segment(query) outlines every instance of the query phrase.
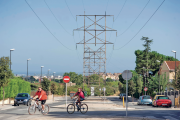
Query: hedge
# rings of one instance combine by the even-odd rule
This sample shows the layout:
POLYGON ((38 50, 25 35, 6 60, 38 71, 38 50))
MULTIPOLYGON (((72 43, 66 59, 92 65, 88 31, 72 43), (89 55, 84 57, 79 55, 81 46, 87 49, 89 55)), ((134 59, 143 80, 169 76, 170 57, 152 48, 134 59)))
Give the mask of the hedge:
MULTIPOLYGON (((29 93, 30 95, 31 91, 31 86, 30 86, 31 84, 29 82, 25 81, 21 78, 20 77, 16 77, 12 79, 10 79, 10 81, 6 87, 4 87, 5 95, 4 93, 5 97, 4 96, 5 100, 7 98, 15 98, 18 93, 29 93)), ((4 99, 3 98, 3 89, 4 88, 0 87, 0 100, 4 99)))

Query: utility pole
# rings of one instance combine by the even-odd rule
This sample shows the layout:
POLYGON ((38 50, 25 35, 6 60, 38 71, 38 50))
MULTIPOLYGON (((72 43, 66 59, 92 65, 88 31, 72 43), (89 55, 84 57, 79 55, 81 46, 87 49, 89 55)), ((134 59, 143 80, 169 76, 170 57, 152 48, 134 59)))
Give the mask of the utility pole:
MULTIPOLYGON (((106 15, 106 13, 105 11, 105 15, 85 15, 85 11, 84 10, 84 15, 76 15, 76 19, 77 21, 77 17, 84 17, 84 26, 73 30, 76 31, 84 31, 84 38, 78 43, 75 44, 82 44, 84 45, 83 62, 83 76, 89 76, 93 74, 93 73, 97 74, 104 73, 105 75, 106 71, 106 44, 114 44, 106 40, 106 31, 116 31, 116 32, 118 31, 106 26, 106 17, 114 17, 114 15, 106 15), (105 25, 100 25, 99 23, 101 19, 102 22, 103 18, 105 21, 105 25), (86 20, 90 21, 93 23, 89 25, 87 25, 85 24, 86 20), (85 34, 87 34, 93 37, 87 40, 85 34), (105 39, 103 39, 99 37, 102 33, 103 35, 104 33, 105 39)), ((99 83, 99 87, 100 85, 100 78, 99 81, 95 81, 94 83, 99 83)), ((84 82, 85 84, 84 77, 83 78, 83 90, 84 88, 84 82)), ((85 81, 89 83, 89 78, 88 81, 85 81)))

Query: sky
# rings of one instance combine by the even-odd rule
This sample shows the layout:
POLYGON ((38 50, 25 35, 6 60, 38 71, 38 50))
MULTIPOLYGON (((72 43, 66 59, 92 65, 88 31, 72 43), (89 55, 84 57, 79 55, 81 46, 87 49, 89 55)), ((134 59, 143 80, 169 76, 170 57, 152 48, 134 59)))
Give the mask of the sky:
MULTIPOLYGON (((14 74, 26 74, 27 70, 27 58, 32 58, 28 63, 28 70, 30 75, 40 74, 41 70, 41 66, 44 66, 43 70, 43 74, 46 74, 50 68, 50 73, 57 72, 55 73, 72 72, 83 73, 83 45, 77 45, 77 50, 75 44, 83 40, 84 31, 74 31, 74 37, 73 34, 73 30, 84 25, 84 17, 78 17, 76 22, 76 15, 83 15, 85 10, 86 15, 105 15, 105 11, 107 15, 114 15, 114 23, 113 21, 113 17, 108 17, 106 22, 107 26, 116 30, 118 37, 116 37, 116 32, 106 32, 106 40, 114 43, 114 50, 112 45, 107 45, 106 54, 107 58, 106 67, 106 72, 116 73, 115 72, 121 73, 125 70, 134 70, 136 65, 135 63, 136 57, 134 53, 136 49, 142 50, 144 49, 142 40, 140 40, 143 36, 153 40, 153 44, 151 46, 151 51, 156 51, 161 54, 169 56, 174 56, 174 53, 170 52, 173 50, 177 51, 177 59, 180 59, 179 53, 180 51, 180 8, 180 0, 166 0, 158 10, 157 9, 164 0, 88 0, 27 0, 28 4, 23 0, 0 0, 0 57, 6 56, 10 56, 10 49, 14 48, 16 50, 11 52, 12 70, 14 74), (49 7, 53 11, 54 17, 48 8, 49 7), (34 11, 34 13, 28 5, 29 4, 34 11), (145 6, 145 8, 141 14, 140 13, 145 6), (136 22, 132 23, 136 18, 136 22), (152 14, 156 11, 156 14, 152 14), (140 17, 136 17, 140 14, 140 17)), ((98 23, 102 25, 106 24, 102 18, 98 23)), ((86 26, 87 26, 93 23, 86 19, 86 26)), ((99 36, 105 40, 105 35, 103 34, 99 36)), ((86 39, 90 39, 91 35, 86 35, 86 39)))

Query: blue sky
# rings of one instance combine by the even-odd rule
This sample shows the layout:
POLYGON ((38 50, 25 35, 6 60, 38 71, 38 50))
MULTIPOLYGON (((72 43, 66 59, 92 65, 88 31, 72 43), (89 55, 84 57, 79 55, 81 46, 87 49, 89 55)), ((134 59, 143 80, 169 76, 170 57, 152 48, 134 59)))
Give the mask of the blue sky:
MULTIPOLYGON (((73 29, 83 26, 83 17, 78 17, 76 23, 76 15, 84 14, 84 9, 86 14, 105 14, 114 15, 115 20, 113 24, 113 18, 107 18, 107 26, 117 30, 117 34, 119 35, 127 29, 141 11, 148 1, 149 0, 127 0, 122 10, 125 0, 100 0, 65 0, 45 0, 59 21, 66 30, 63 29, 53 16, 43 0, 26 0, 44 23, 60 42, 58 42, 47 30, 31 10, 24 0, 0 0, 0 57, 10 55, 10 49, 15 48, 15 51, 12 52, 12 69, 14 73, 26 73, 27 67, 27 59, 29 58, 33 59, 29 63, 29 74, 39 74, 41 69, 40 66, 44 66, 43 73, 47 73, 48 69, 51 69, 51 72, 68 72, 72 71, 81 73, 83 70, 83 46, 78 44, 77 51, 75 44, 83 39, 83 32, 74 32, 74 40, 73 37, 73 29), (62 46, 60 43, 61 42, 67 47, 62 46), (67 49, 66 47, 70 48, 71 50, 67 49), (67 8, 66 1, 68 5, 67 8)), ((124 34, 116 38, 116 32, 107 32, 107 40, 114 43, 114 51, 112 45, 107 45, 107 72, 122 72, 126 69, 135 70, 135 56, 134 51, 138 49, 143 50, 142 41, 140 40, 142 36, 148 37, 154 40, 150 50, 169 56, 175 56, 170 50, 177 50, 177 58, 180 59, 179 55, 180 49, 179 45, 180 41, 180 1, 178 0, 166 0, 160 8, 147 24, 131 42, 121 49, 117 50, 129 41, 139 30, 146 22, 162 2, 164 0, 150 0, 150 2, 136 21, 124 34)), ((87 25, 93 23, 86 21, 87 25)), ((98 23, 104 24, 104 22, 102 21, 98 23)), ((90 38, 87 34, 87 39, 90 38)))

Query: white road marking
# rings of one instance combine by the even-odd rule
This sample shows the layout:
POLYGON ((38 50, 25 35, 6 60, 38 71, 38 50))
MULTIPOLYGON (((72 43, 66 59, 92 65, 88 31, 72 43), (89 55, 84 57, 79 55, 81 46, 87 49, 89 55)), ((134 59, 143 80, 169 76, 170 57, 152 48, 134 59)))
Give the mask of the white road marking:
POLYGON ((163 116, 164 118, 172 120, 179 120, 170 116, 163 116))

